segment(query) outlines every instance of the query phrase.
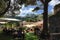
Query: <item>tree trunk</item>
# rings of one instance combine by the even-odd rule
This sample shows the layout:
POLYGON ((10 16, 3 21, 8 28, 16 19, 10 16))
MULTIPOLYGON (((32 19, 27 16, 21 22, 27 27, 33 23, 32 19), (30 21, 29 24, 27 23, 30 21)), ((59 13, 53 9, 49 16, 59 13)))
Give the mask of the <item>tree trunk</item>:
POLYGON ((44 8, 43 19, 43 30, 41 34, 41 38, 47 40, 49 40, 50 34, 49 36, 48 27, 48 5, 49 1, 47 0, 45 0, 44 4, 44 8))
POLYGON ((44 8, 43 19, 43 29, 46 33, 48 30, 48 4, 47 0, 46 0, 44 4, 44 8))

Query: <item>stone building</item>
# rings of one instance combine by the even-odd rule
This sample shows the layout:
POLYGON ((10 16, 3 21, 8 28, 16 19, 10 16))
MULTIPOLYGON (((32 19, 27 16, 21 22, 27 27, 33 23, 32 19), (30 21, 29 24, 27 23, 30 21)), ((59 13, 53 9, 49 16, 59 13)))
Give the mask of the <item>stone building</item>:
MULTIPOLYGON (((49 29, 50 33, 60 33, 60 4, 57 4, 54 8, 54 15, 50 16, 49 19, 49 29)), ((51 40, 60 40, 60 35, 55 35, 53 39, 51 40)))

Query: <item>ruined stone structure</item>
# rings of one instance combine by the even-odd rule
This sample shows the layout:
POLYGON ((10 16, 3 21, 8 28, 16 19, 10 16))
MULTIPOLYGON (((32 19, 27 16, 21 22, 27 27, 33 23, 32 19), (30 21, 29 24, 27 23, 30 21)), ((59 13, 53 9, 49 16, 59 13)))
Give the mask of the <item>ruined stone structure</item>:
POLYGON ((59 10, 60 12, 60 4, 59 4, 55 6, 54 9, 54 14, 56 14, 59 10))
MULTIPOLYGON (((54 15, 50 16, 49 19, 49 29, 50 33, 60 33, 60 4, 59 4, 55 6, 54 9, 54 15)), ((60 36, 59 35, 55 35, 53 39, 51 40, 60 40, 60 36)))

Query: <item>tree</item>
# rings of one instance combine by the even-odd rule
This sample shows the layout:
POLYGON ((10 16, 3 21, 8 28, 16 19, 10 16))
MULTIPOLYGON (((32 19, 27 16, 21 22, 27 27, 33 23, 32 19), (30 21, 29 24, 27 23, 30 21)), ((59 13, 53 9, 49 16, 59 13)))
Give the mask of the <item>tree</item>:
MULTIPOLYGON (((9 1, 8 7, 6 9, 3 13, 0 13, 1 14, 4 15, 6 13, 7 15, 10 15, 11 14, 12 16, 17 15, 17 12, 18 14, 21 13, 19 11, 24 3, 25 4, 25 6, 28 6, 28 5, 37 5, 36 0, 13 0, 14 1, 13 3, 12 2, 10 2, 10 0, 6 0, 6 1, 9 1)), ((37 6, 33 11, 39 10, 39 9, 42 9, 41 8, 37 6)), ((1 3, 0 4, 2 3, 3 6, 4 3, 2 1, 0 1, 1 3)), ((5 0, 3 0, 5 2, 5 0)), ((40 0, 37 0, 40 1, 40 0)), ((5 5, 6 6, 6 5, 5 5)), ((4 7, 4 6, 3 7, 4 7)), ((0 10, 1 10, 1 9, 0 10)), ((4 10, 4 9, 3 10, 4 10)))
POLYGON ((31 14, 27 14, 25 18, 26 21, 32 22, 36 22, 38 19, 37 20, 38 16, 39 15, 31 14))
POLYGON ((41 38, 47 40, 49 40, 50 34, 49 36, 48 24, 48 3, 52 0, 44 0, 44 8, 43 19, 43 30, 41 34, 41 38))
POLYGON ((0 16, 2 16, 6 13, 10 6, 10 0, 0 0, 0 16))

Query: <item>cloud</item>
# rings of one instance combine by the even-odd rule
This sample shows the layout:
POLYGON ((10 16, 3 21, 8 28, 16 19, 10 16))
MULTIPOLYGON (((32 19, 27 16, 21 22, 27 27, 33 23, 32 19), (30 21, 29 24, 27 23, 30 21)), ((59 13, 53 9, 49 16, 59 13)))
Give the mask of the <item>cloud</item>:
POLYGON ((22 5, 22 9, 20 9, 20 15, 17 16, 26 16, 24 15, 33 13, 32 10, 33 10, 35 6, 30 6, 24 7, 26 6, 22 5))
POLYGON ((25 13, 25 14, 28 13, 32 13, 32 10, 35 8, 30 8, 26 9, 23 10, 21 8, 20 10, 22 14, 25 13))
POLYGON ((59 4, 60 2, 59 0, 52 0, 49 4, 49 5, 54 6, 57 4, 59 4))
MULTIPOLYGON (((20 16, 25 16, 27 14, 31 14, 32 13, 37 14, 41 14, 43 11, 40 10, 36 12, 32 12, 32 11, 36 6, 37 5, 33 6, 29 5, 30 6, 26 7, 23 5, 22 4, 22 9, 19 10, 21 11, 20 16)), ((59 0, 51 0, 53 1, 49 2, 49 6, 50 6, 48 10, 48 12, 50 12, 54 13, 54 9, 53 9, 55 5, 59 4, 60 2, 59 0)), ((36 3, 39 4, 39 2, 36 3)))
POLYGON ((48 11, 54 13, 54 6, 60 3, 60 1, 58 0, 53 0, 49 2, 49 7, 48 11))

